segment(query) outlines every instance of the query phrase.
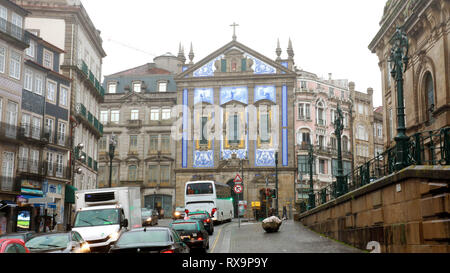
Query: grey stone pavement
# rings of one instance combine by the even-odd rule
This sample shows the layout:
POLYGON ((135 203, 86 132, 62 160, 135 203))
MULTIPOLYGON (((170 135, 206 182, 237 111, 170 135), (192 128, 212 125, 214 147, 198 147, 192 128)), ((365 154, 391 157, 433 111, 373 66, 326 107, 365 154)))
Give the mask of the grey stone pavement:
MULTIPOLYGON (((234 218, 233 222, 216 225, 214 234, 210 238, 210 253, 362 253, 363 251, 332 240, 314 232, 303 226, 301 223, 290 220, 283 221, 279 231, 275 233, 266 233, 261 226, 261 222, 245 221, 241 221, 239 228, 238 220, 234 218)), ((171 223, 171 219, 164 219, 160 221, 159 225, 166 226, 171 223)))

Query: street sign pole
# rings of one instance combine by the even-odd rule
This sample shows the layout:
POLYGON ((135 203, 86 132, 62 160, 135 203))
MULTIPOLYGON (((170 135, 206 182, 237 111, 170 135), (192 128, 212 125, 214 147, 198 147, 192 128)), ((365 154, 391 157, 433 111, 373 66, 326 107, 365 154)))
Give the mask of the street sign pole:
POLYGON ((266 219, 268 216, 268 197, 267 193, 268 183, 268 178, 266 175, 266 187, 264 191, 265 197, 266 195, 266 219))

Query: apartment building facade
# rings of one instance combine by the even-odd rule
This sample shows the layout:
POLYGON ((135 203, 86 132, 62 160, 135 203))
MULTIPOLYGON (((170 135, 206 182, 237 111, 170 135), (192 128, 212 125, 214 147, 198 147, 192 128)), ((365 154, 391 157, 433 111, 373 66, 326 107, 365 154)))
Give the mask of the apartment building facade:
POLYGON ((1 0, 0 3, 0 163, 1 167, 0 182, 0 200, 2 201, 0 205, 0 234, 15 230, 15 225, 17 217, 17 196, 21 194, 20 182, 16 175, 18 163, 17 156, 19 144, 19 132, 20 110, 22 102, 22 93, 25 49, 29 46, 23 27, 25 23, 25 19, 29 12, 22 8, 7 0, 1 0))
POLYGON ((79 144, 85 145, 82 150, 73 152, 71 156, 71 165, 81 172, 73 174, 73 186, 80 190, 97 188, 98 154, 98 141, 102 135, 103 126, 99 121, 99 103, 103 101, 104 95, 104 90, 100 83, 101 75, 102 60, 106 55, 102 45, 101 33, 95 27, 80 0, 71 1, 61 0, 27 1, 16 0, 15 2, 32 13, 25 22, 25 27, 47 41, 64 50, 59 62, 62 74, 72 79, 70 103, 70 116, 69 135, 73 138, 72 147, 74 151, 79 144), (80 157, 85 159, 80 161, 80 157))
POLYGON ((100 106, 100 121, 104 125, 104 135, 99 142, 99 187, 136 186, 141 188, 142 207, 151 208, 160 211, 164 209, 169 216, 175 204, 175 178, 174 174, 175 162, 175 142, 171 135, 171 129, 173 122, 171 115, 172 109, 176 104, 176 85, 174 77, 178 69, 178 58, 169 53, 154 58, 154 62, 106 76, 103 85, 106 91, 104 102, 100 106), (110 163, 109 148, 112 138, 115 142, 115 151, 112 163, 112 176, 110 185, 110 163))
POLYGON ((347 80, 333 80, 330 74, 328 79, 323 79, 312 73, 301 70, 297 70, 297 84, 295 90, 295 100, 294 104, 295 114, 295 132, 296 136, 295 147, 297 162, 296 192, 297 196, 296 201, 307 200, 310 186, 309 149, 311 144, 313 147, 313 180, 314 190, 319 190, 331 184, 337 174, 337 141, 334 124, 337 116, 337 105, 339 104, 343 114, 343 120, 344 128, 341 138, 341 144, 344 174, 351 172, 352 166, 352 132, 350 120, 352 105, 347 80))

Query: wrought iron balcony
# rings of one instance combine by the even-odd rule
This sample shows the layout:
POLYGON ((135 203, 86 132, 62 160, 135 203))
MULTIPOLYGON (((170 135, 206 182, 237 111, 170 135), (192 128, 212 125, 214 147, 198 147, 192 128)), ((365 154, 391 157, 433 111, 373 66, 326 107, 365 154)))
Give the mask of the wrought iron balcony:
POLYGON ((18 169, 17 169, 19 176, 23 177, 24 176, 36 176, 43 177, 47 175, 47 170, 48 166, 46 161, 35 160, 27 158, 19 158, 18 161, 18 169))
POLYGON ((25 47, 29 46, 29 39, 25 34, 25 30, 19 26, 15 25, 8 21, 2 18, 0 18, 0 32, 6 34, 10 37, 15 39, 22 43, 25 47))
POLYGON ((2 175, 1 177, 0 175, 0 191, 7 192, 16 193, 20 193, 21 189, 21 182, 20 178, 16 177, 11 177, 2 175))
POLYGON ((45 176, 58 178, 65 179, 69 179, 71 178, 70 167, 66 166, 63 165, 65 164, 51 163, 47 163, 47 175, 45 176))

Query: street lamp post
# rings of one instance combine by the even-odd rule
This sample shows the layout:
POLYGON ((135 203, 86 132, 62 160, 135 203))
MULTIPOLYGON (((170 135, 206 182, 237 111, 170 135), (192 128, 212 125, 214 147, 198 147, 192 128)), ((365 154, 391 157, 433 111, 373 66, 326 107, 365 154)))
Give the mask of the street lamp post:
POLYGON ((313 148, 312 144, 309 145, 308 156, 309 159, 308 159, 310 170, 310 184, 309 203, 309 209, 313 209, 315 206, 315 198, 313 184, 313 159, 314 161, 313 154, 313 148))
POLYGON ((337 155, 338 159, 337 160, 338 162, 336 180, 337 178, 337 196, 341 196, 342 195, 346 192, 346 188, 344 183, 343 166, 342 158, 341 143, 341 137, 343 130, 343 116, 339 103, 337 105, 337 116, 335 120, 335 133, 337 141, 337 155))
POLYGON ((109 150, 110 166, 109 183, 109 188, 113 187, 112 186, 112 162, 114 157, 115 147, 115 142, 114 135, 112 135, 109 146, 109 150))
POLYGON ((391 54, 389 59, 392 77, 396 80, 397 102, 397 136, 395 137, 396 145, 396 157, 395 168, 397 171, 403 169, 408 165, 407 160, 407 147, 408 137, 406 136, 404 95, 403 84, 403 73, 405 73, 408 67, 408 61, 409 43, 405 31, 400 27, 397 28, 390 42, 392 45, 391 54))
POLYGON ((279 151, 275 152, 275 189, 276 207, 276 216, 279 216, 279 205, 278 198, 279 194, 278 189, 278 152, 279 151))

